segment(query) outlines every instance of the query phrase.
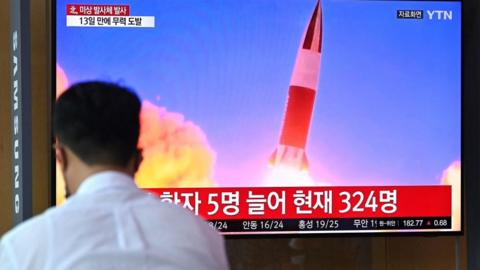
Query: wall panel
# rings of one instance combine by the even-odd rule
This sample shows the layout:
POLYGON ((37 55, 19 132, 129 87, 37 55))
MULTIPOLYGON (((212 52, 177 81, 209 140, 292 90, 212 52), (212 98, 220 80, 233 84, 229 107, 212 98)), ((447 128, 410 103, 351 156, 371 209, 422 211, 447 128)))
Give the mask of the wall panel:
POLYGON ((6 231, 11 226, 12 220, 12 191, 11 174, 11 145, 10 104, 10 33, 10 26, 9 15, 10 9, 9 1, 0 1, 0 87, 0 234, 6 231))

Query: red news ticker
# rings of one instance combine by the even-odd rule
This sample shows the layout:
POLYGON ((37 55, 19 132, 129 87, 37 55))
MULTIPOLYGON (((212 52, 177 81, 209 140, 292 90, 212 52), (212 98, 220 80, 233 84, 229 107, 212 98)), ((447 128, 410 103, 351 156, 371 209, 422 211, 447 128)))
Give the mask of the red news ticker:
POLYGON ((67 4, 66 11, 67 15, 82 16, 130 16, 130 7, 127 5, 103 5, 71 4, 67 4))
POLYGON ((162 201, 171 202, 179 204, 208 220, 259 219, 356 218, 429 217, 451 217, 451 186, 375 186, 353 187, 267 187, 237 188, 146 188, 145 190, 159 196, 162 201))

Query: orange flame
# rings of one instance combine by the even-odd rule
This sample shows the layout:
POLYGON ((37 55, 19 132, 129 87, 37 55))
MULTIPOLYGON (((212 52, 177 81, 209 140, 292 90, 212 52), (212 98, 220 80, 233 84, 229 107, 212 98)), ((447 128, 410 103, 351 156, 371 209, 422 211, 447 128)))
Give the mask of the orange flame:
POLYGON ((214 152, 209 145, 205 135, 201 129, 191 122, 185 121, 184 116, 178 113, 169 112, 164 108, 156 106, 149 102, 145 101, 142 105, 141 120, 141 133, 139 143, 139 147, 143 149, 143 153, 144 159, 135 177, 137 184, 141 187, 204 187, 213 186, 214 183, 211 178, 215 156, 214 152))

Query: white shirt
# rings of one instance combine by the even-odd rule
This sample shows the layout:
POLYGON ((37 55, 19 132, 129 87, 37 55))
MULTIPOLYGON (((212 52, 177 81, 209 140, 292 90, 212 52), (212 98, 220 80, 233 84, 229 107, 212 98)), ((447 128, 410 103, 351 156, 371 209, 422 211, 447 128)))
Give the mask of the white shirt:
POLYGON ((132 178, 124 174, 113 172, 103 172, 87 178, 81 185, 75 195, 60 207, 50 209, 44 213, 19 225, 3 237, 0 244, 0 270, 26 269, 31 270, 72 270, 89 269, 113 270, 126 269, 130 270, 169 269, 228 269, 223 238, 203 220, 179 206, 161 202, 156 198, 138 189, 132 178))

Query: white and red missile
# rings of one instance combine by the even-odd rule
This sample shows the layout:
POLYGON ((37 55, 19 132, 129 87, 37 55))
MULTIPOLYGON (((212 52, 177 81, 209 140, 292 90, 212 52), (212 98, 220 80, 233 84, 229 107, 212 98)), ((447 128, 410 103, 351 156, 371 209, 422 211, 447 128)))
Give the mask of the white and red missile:
POLYGON ((283 165, 300 170, 308 170, 308 160, 306 154, 306 146, 314 104, 316 93, 318 88, 322 43, 322 11, 320 1, 318 1, 311 18, 306 28, 300 45, 298 51, 292 74, 284 118, 278 147, 271 156, 270 163, 272 166, 283 165))

